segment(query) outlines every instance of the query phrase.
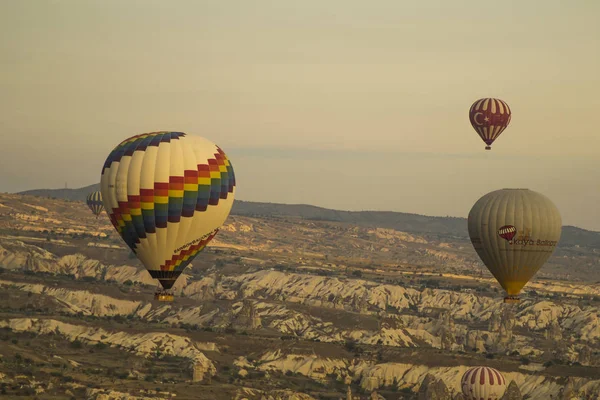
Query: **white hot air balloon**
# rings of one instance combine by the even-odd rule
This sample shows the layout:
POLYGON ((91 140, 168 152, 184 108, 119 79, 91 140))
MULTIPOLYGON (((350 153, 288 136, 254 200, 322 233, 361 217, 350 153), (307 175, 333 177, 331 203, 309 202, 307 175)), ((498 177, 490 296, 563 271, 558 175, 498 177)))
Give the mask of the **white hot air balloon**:
POLYGON ((526 189, 503 189, 488 193, 478 200, 472 208, 468 217, 468 232, 473 245, 480 258, 508 294, 504 302, 519 302, 518 295, 523 287, 544 264, 553 253, 560 238, 562 223, 560 213, 554 204, 542 194, 526 189))
POLYGON ((464 374, 461 380, 461 386, 463 394, 467 400, 479 400, 483 399, 488 400, 500 400, 506 391, 507 385, 504 377, 497 369, 486 367, 474 367, 467 370, 464 374))
POLYGON ((101 189, 103 202, 112 223, 122 238, 144 265, 154 279, 158 279, 164 290, 157 293, 156 298, 162 301, 172 301, 173 295, 168 291, 186 267, 217 233, 227 218, 233 204, 235 191, 235 177, 230 161, 219 147, 204 138, 179 132, 154 132, 135 136, 123 141, 109 155, 103 167, 101 178, 101 189))

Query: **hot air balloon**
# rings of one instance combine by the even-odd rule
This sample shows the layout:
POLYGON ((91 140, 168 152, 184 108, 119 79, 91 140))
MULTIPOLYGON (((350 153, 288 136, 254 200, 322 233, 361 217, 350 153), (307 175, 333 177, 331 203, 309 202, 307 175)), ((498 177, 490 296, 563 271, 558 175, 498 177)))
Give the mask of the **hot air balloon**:
POLYGON ((101 177, 101 190, 105 207, 112 223, 124 241, 138 257, 154 279, 158 279, 163 288, 154 295, 159 301, 173 301, 173 295, 170 290, 179 276, 195 257, 214 237, 228 216, 234 201, 235 179, 233 168, 225 154, 218 146, 204 138, 179 132, 154 132, 134 136, 120 143, 109 155, 103 167, 101 177))
POLYGON ((508 294, 504 301, 508 303, 519 301, 518 294, 525 285, 549 258, 554 251, 560 238, 562 225, 560 213, 554 204, 544 195, 528 189, 503 189, 488 193, 479 199, 468 213, 468 229, 471 242, 482 261, 508 294))
POLYGON ((467 400, 479 400, 483 399, 488 400, 500 400, 506 391, 506 381, 503 375, 496 369, 487 367, 474 367, 467 370, 464 374, 461 380, 461 386, 463 394, 467 400))
POLYGON ((491 150, 491 145, 508 126, 511 119, 511 111, 507 103, 501 100, 493 98, 483 98, 474 102, 469 111, 469 118, 472 125, 475 130, 481 138, 486 144, 485 150, 491 150))
POLYGON ((104 209, 104 206, 102 200, 102 195, 100 191, 96 191, 89 194, 86 199, 86 202, 88 206, 93 213, 98 219, 98 217, 104 209))

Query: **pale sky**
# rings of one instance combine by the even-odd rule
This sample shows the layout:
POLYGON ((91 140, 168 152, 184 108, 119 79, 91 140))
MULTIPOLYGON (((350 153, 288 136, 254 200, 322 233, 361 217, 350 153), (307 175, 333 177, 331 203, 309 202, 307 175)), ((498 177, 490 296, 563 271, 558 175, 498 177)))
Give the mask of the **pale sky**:
POLYGON ((11 192, 37 188, 79 187, 99 182, 102 164, 113 147, 128 136, 151 131, 174 130, 204 136, 220 145, 232 160, 238 182, 237 198, 243 200, 310 204, 345 210, 388 210, 434 215, 466 216, 477 198, 490 191, 507 187, 527 187, 549 196, 560 209, 564 223, 600 231, 600 136, 596 121, 600 115, 600 0, 499 1, 305 0, 170 1, 134 0, 0 0, 0 191, 11 192), (469 124, 468 109, 480 97, 497 97, 507 101, 513 112, 511 124, 489 151, 469 124))

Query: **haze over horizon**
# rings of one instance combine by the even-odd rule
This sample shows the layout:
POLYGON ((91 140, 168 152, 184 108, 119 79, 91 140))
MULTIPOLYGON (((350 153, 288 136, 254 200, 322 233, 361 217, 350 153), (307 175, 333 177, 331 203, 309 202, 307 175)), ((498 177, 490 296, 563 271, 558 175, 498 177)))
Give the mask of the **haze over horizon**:
POLYGON ((238 198, 251 201, 315 205, 334 209, 399 211, 429 215, 466 217, 475 200, 490 191, 507 187, 525 187, 545 194, 559 207, 564 224, 600 231, 600 162, 595 117, 600 105, 600 44, 600 3, 545 2, 543 7, 510 0, 499 5, 463 0, 461 6, 437 0, 409 3, 386 0, 375 3, 333 0, 326 3, 310 0, 302 2, 178 2, 178 8, 162 1, 0 2, 1 40, 0 108, 3 144, 0 148, 0 191, 13 192, 43 188, 80 187, 99 180, 101 166, 111 149, 126 137, 149 131, 174 130, 205 136, 222 147, 231 159, 237 176, 238 198), (488 152, 468 122, 467 112, 474 99, 497 96, 511 105, 513 117, 510 125, 488 152))

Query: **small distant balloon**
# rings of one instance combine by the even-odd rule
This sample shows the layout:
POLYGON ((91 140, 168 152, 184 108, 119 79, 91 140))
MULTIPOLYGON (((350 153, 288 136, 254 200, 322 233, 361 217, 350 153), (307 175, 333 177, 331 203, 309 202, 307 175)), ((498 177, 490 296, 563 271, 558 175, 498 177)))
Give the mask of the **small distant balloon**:
POLYGON ((232 163, 218 146, 206 139, 179 132, 154 132, 134 136, 120 143, 107 157, 101 175, 101 188, 104 204, 113 225, 124 241, 138 257, 154 279, 158 279, 164 290, 156 293, 155 298, 161 301, 173 301, 173 295, 169 291, 183 271, 214 237, 227 218, 233 205, 236 183, 232 163))
POLYGON ((95 191, 87 195, 86 202, 86 203, 97 219, 98 217, 104 209, 104 207, 102 199, 102 195, 100 191, 95 191))
POLYGON ((483 399, 488 400, 500 400, 506 391, 507 385, 504 377, 501 372, 493 368, 485 367, 474 367, 467 370, 464 374, 461 380, 461 387, 463 394, 467 400, 479 400, 483 399))
POLYGON ((483 98, 474 102, 469 111, 469 119, 474 129, 486 144, 485 150, 491 150, 491 145, 508 126, 511 120, 511 111, 507 103, 502 100, 493 98, 483 98))

